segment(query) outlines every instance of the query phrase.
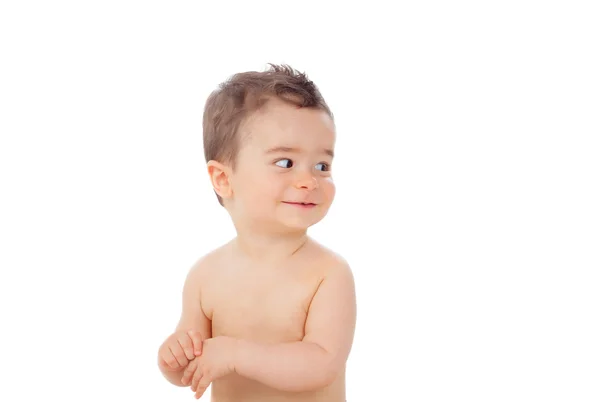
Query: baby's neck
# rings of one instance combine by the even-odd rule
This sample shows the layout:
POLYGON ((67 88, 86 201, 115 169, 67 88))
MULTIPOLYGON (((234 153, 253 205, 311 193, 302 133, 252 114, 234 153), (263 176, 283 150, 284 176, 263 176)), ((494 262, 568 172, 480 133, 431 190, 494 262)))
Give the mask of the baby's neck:
POLYGON ((237 237, 233 240, 232 245, 236 253, 246 258, 257 261, 266 262, 276 262, 285 260, 297 253, 306 243, 309 239, 305 231, 285 234, 253 233, 238 233, 237 237))

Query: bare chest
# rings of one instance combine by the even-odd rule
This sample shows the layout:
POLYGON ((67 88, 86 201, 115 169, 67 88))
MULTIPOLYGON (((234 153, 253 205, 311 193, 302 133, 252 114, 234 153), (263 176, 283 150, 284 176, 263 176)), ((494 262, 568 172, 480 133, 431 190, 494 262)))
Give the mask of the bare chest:
POLYGON ((214 277, 203 292, 204 298, 203 303, 212 322, 212 336, 224 335, 265 342, 281 342, 301 340, 304 335, 304 327, 310 303, 320 281, 316 276, 295 271, 291 269, 274 272, 256 272, 230 269, 214 277))

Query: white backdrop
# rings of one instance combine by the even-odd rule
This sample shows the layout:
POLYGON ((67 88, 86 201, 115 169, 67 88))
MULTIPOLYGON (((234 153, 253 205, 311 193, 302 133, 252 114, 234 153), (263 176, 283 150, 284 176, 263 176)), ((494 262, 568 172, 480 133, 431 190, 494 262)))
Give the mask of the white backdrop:
POLYGON ((0 401, 187 401, 193 393, 166 383, 156 366, 156 349, 177 323, 184 275, 197 259, 235 234, 225 211, 217 204, 204 169, 201 122, 203 104, 210 91, 235 71, 262 70, 268 62, 292 64, 315 80, 335 113, 338 129, 335 172, 338 194, 329 216, 311 234, 346 257, 356 274, 359 313, 354 346, 348 364, 348 401, 598 401, 600 397, 600 280, 600 179, 599 16, 591 2, 412 2, 408 5, 374 1, 357 4, 261 2, 181 2, 115 1, 6 2, 0 4, 0 293, 2 353, 0 401))

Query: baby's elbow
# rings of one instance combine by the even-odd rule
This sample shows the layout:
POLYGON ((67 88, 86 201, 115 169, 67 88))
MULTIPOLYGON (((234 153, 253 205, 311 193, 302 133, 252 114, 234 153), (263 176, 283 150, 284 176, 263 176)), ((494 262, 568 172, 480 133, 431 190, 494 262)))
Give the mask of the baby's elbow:
POLYGON ((343 372, 343 368, 336 365, 331 365, 325 369, 323 373, 322 384, 323 388, 327 387, 331 385, 341 376, 343 372))
POLYGON ((284 390, 290 392, 313 392, 322 390, 332 385, 338 376, 334 371, 322 367, 319 369, 315 369, 301 381, 296 381, 283 389, 284 390))
POLYGON ((299 380, 295 384, 297 388, 289 391, 307 391, 312 392, 321 390, 328 387, 334 383, 340 376, 344 375, 345 369, 345 362, 340 357, 326 351, 320 347, 318 359, 314 359, 311 364, 307 367, 304 375, 296 379, 299 380))
POLYGON ((322 364, 315 367, 304 376, 296 379, 293 384, 289 384, 289 387, 285 387, 285 391, 294 392, 313 392, 322 390, 328 387, 334 383, 343 371, 329 364, 322 364))
POLYGON ((344 374, 344 368, 345 364, 338 359, 333 358, 332 356, 328 356, 326 363, 321 367, 320 374, 319 388, 325 388, 333 384, 340 376, 344 374))

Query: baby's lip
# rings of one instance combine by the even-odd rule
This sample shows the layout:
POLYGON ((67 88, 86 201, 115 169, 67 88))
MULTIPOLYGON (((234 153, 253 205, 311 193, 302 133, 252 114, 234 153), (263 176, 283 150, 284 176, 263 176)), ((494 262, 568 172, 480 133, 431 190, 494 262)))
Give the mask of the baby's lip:
POLYGON ((284 203, 291 204, 296 204, 313 205, 318 205, 315 203, 311 202, 297 201, 299 202, 293 201, 283 201, 284 203))

